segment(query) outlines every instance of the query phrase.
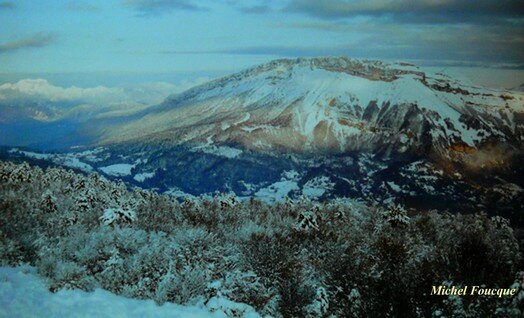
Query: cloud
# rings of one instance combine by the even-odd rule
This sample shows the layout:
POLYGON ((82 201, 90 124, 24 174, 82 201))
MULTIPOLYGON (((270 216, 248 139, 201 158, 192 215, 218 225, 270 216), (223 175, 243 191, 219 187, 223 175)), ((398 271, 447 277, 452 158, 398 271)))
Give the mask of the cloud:
POLYGON ((71 11, 91 12, 96 12, 102 10, 99 6, 83 2, 77 1, 71 1, 67 3, 66 8, 71 11))
MULTIPOLYGON (((366 57, 388 59, 408 59, 427 60, 434 59, 435 61, 450 60, 487 63, 494 64, 524 64, 524 34, 521 28, 515 25, 493 24, 480 25, 476 24, 420 24, 416 25, 371 19, 373 20, 349 21, 345 20, 339 21, 311 21, 274 24, 274 27, 281 28, 309 29, 321 32, 334 32, 339 46, 334 45, 331 51, 335 53, 356 54, 366 57)), ((313 46, 313 52, 319 49, 313 46)))
POLYGON ((115 97, 120 98, 124 97, 123 89, 112 89, 100 86, 93 88, 80 88, 73 86, 68 88, 64 88, 53 85, 46 80, 42 79, 26 79, 13 83, 7 83, 0 85, 0 100, 17 100, 21 99, 30 100, 45 100, 53 102, 75 101, 96 102, 107 102, 115 97))
POLYGON ((22 49, 33 48, 38 48, 47 46, 51 44, 56 40, 56 36, 52 34, 36 34, 36 35, 26 38, 1 44, 0 45, 0 54, 14 51, 22 49))
POLYGON ((474 1, 452 0, 399 0, 395 1, 389 0, 357 0, 353 1, 341 0, 291 0, 289 4, 283 10, 287 12, 300 13, 310 16, 323 19, 331 19, 352 18, 360 16, 364 16, 387 19, 404 22, 415 23, 474 23, 487 22, 494 23, 494 20, 501 19, 505 20, 514 19, 522 20, 524 13, 524 2, 520 0, 478 0, 474 1))
POLYGON ((214 50, 203 50, 181 51, 161 51, 160 54, 189 55, 201 54, 205 55, 207 54, 236 55, 256 55, 269 56, 288 57, 309 56, 330 55, 334 48, 330 47, 322 49, 323 48, 307 47, 283 46, 253 46, 251 47, 237 48, 214 50))
POLYGON ((240 12, 250 14, 263 14, 272 12, 273 10, 270 6, 264 5, 254 5, 256 6, 241 7, 239 10, 240 12))
POLYGON ((524 59, 524 51, 520 48, 524 47, 524 35, 512 31, 503 26, 450 25, 440 26, 432 25, 415 28, 410 26, 390 24, 391 25, 376 24, 378 25, 364 25, 362 31, 364 38, 356 45, 364 49, 368 48, 370 53, 383 57, 387 57, 441 61, 446 60, 455 60, 475 62, 504 63, 522 63, 524 59))
MULTIPOLYGON (((227 48, 216 50, 168 51, 160 52, 166 54, 211 54, 252 55, 282 57, 345 56, 360 58, 431 61, 437 64, 446 61, 467 61, 471 63, 512 67, 524 63, 524 53, 524 37, 509 33, 501 26, 483 27, 480 31, 477 26, 467 25, 460 25, 440 26, 432 25, 415 28, 404 25, 394 24, 386 24, 364 23, 357 25, 338 26, 341 28, 335 30, 343 35, 353 31, 360 36, 356 37, 349 35, 346 41, 338 41, 339 44, 329 45, 267 45, 231 48, 227 48)), ((307 25, 299 27, 319 27, 316 24, 312 25, 307 25)), ((289 27, 298 27, 293 24, 289 27)))
POLYGON ((130 85, 119 87, 108 87, 100 86, 88 88, 56 86, 43 79, 25 79, 12 83, 7 83, 0 85, 0 123, 19 122, 29 119, 47 122, 66 119, 85 121, 91 118, 109 118, 131 114, 161 103, 170 95, 178 93, 209 80, 205 78, 198 78, 193 80, 181 82, 177 84, 158 82, 130 85))
MULTIPOLYGON (((231 54, 281 56, 286 57, 328 55, 348 55, 365 58, 419 60, 452 61, 468 61, 472 63, 505 64, 512 66, 524 63, 524 2, 520 0, 478 0, 474 1, 452 0, 289 0, 279 7, 269 6, 267 1, 259 0, 254 7, 245 7, 244 12, 251 13, 265 13, 269 10, 286 14, 299 14, 304 17, 297 19, 285 19, 272 26, 278 28, 288 28, 312 30, 321 35, 323 44, 317 45, 303 41, 302 45, 265 45, 217 50, 206 54, 231 54), (336 40, 328 41, 329 36, 336 40), (329 42, 335 42, 330 47, 329 42)), ((310 38, 309 34, 303 38, 310 38)))
POLYGON ((524 70, 524 64, 503 64, 496 67, 497 68, 501 69, 514 70, 524 70))
POLYGON ((15 3, 11 2, 4 1, 0 2, 0 10, 7 9, 14 9, 16 7, 15 3))
POLYGON ((160 82, 147 83, 121 87, 110 87, 100 86, 88 88, 82 88, 74 86, 68 87, 55 86, 46 80, 42 79, 24 79, 14 83, 7 83, 0 85, 0 102, 4 101, 40 101, 65 103, 69 105, 87 104, 105 106, 112 106, 138 104, 154 104, 159 103, 165 99, 168 95, 179 93, 194 86, 202 83, 208 80, 207 78, 198 78, 191 81, 185 81, 175 85, 170 83, 160 82))
POLYGON ((207 11, 208 9, 204 7, 199 6, 195 4, 189 0, 124 0, 123 5, 127 7, 132 8, 140 12, 145 15, 158 14, 173 10, 203 11, 207 11))

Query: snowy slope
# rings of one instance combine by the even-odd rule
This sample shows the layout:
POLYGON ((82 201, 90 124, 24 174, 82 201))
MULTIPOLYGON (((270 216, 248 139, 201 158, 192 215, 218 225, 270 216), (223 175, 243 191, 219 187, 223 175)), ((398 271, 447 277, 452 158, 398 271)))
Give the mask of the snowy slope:
POLYGON ((116 295, 102 289, 98 289, 93 292, 86 292, 78 290, 61 290, 55 293, 49 292, 45 282, 42 278, 36 275, 36 269, 28 266, 14 267, 0 267, 0 317, 107 317, 141 317, 206 318, 210 317, 217 318, 227 316, 223 309, 228 307, 232 309, 244 309, 245 313, 243 317, 250 318, 260 317, 251 307, 222 299, 211 299, 207 308, 203 306, 185 306, 168 303, 158 307, 153 300, 139 300, 116 295))
POLYGON ((137 141, 158 142, 165 144, 199 143, 208 145, 235 144, 250 149, 268 151, 316 152, 320 151, 341 152, 360 150, 395 152, 417 151, 431 149, 445 154, 449 151, 472 151, 494 140, 518 147, 522 138, 524 103, 524 94, 465 85, 442 74, 424 73, 415 66, 404 64, 388 64, 378 61, 364 61, 345 58, 314 58, 293 60, 277 60, 194 88, 169 98, 159 106, 150 109, 135 120, 116 127, 105 136, 105 142, 137 141))

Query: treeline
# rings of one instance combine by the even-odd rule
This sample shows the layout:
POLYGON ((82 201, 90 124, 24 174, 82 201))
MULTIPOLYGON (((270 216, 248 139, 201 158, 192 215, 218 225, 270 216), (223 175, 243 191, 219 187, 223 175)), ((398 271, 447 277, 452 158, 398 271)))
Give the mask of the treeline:
MULTIPOLYGON (((221 195, 180 202, 169 196, 141 189, 129 190, 123 182, 111 182, 96 174, 86 176, 58 168, 42 168, 0 161, 0 259, 5 266, 26 262, 36 266, 40 273, 51 280, 50 291, 56 291, 62 288, 106 289, 117 294, 144 299, 153 299, 158 303, 204 303, 216 295, 253 306, 260 314, 278 317, 466 317, 520 317, 524 311, 524 275, 519 247, 507 220, 482 214, 470 215, 430 212, 420 213, 408 212, 401 206, 367 206, 358 201, 343 199, 317 204, 306 199, 269 205, 253 199, 241 202, 233 195, 221 195), (492 288, 518 288, 517 296, 511 298, 439 296, 430 295, 432 285, 483 285, 492 288)), ((231 311, 230 315, 242 316, 242 311, 231 311)))

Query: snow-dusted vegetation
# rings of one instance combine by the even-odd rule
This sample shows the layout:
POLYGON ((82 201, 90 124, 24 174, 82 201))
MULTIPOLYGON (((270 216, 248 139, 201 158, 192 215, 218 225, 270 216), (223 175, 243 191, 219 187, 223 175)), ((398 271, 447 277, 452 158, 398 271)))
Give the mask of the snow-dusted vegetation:
POLYGON ((172 197, 141 189, 128 189, 124 183, 108 181, 96 174, 83 175, 59 168, 42 168, 0 161, 0 259, 3 266, 27 263, 37 268, 39 274, 49 279, 48 289, 53 292, 70 289, 93 291, 99 288, 127 297, 194 306, 200 305, 231 317, 261 316, 286 317, 470 317, 522 317, 524 297, 524 275, 519 247, 508 222, 500 217, 490 218, 484 214, 468 215, 445 213, 408 211, 402 206, 368 206, 356 201, 342 199, 318 204, 307 199, 294 202, 289 200, 271 205, 254 199, 240 202, 233 195, 219 195, 179 202, 172 197), (458 286, 483 284, 491 288, 514 288, 518 289, 516 297, 463 297, 430 295, 431 286, 444 284, 458 286))

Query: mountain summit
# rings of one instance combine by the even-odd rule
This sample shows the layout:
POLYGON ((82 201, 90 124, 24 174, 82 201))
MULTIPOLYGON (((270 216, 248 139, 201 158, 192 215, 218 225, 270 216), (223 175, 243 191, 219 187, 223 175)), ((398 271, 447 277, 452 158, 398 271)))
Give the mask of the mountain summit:
POLYGON ((180 94, 171 96, 160 105, 149 109, 133 120, 114 129, 105 138, 105 142, 126 141, 144 141, 165 144, 200 143, 230 144, 257 151, 297 152, 302 153, 363 151, 381 152, 387 154, 411 151, 433 151, 446 154, 450 152, 473 152, 494 141, 517 147, 522 137, 522 116, 524 109, 524 96, 517 93, 464 85, 443 74, 428 74, 412 64, 350 59, 345 57, 281 59, 203 84, 180 94))

